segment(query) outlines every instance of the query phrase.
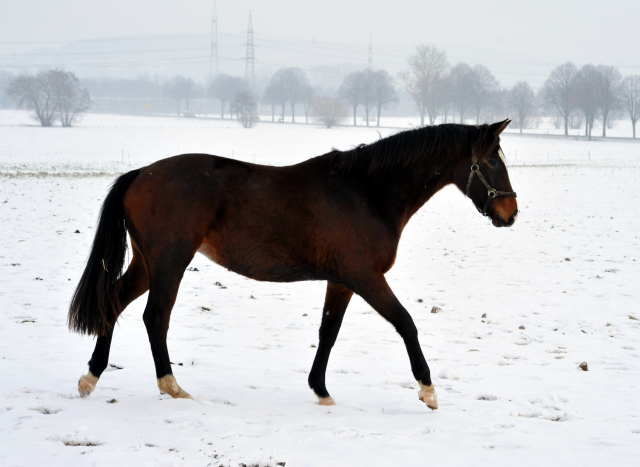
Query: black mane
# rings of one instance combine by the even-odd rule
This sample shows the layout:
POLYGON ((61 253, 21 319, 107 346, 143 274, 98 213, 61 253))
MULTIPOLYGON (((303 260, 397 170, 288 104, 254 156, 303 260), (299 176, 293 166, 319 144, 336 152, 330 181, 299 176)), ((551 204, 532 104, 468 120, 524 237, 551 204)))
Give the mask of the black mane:
POLYGON ((458 124, 443 124, 434 126, 428 126, 400 132, 367 145, 360 145, 353 149, 345 151, 334 150, 330 153, 332 167, 338 172, 348 172, 355 167, 363 169, 366 173, 371 174, 382 170, 405 167, 415 164, 440 163, 470 153, 472 146, 479 141, 481 135, 486 135, 487 125, 478 126, 458 124))

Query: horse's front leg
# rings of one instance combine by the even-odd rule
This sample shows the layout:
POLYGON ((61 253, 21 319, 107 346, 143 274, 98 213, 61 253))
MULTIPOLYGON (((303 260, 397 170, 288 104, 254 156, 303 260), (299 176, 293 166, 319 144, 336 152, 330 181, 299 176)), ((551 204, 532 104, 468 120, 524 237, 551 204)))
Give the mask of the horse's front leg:
POLYGON ((308 382, 310 387, 318 397, 320 405, 335 405, 335 401, 329 394, 325 385, 325 377, 326 369, 331 350, 335 342, 347 307, 353 294, 354 293, 343 285, 330 282, 328 282, 319 336, 319 344, 312 368, 309 375, 308 382))
POLYGON ((418 340, 418 332, 413 320, 408 312, 400 303, 388 285, 383 275, 379 274, 358 283, 354 290, 366 301, 383 317, 391 323, 404 341, 408 354, 413 375, 420 385, 419 399, 427 404, 430 409, 434 410, 438 408, 437 396, 430 375, 430 370, 425 359, 418 340))

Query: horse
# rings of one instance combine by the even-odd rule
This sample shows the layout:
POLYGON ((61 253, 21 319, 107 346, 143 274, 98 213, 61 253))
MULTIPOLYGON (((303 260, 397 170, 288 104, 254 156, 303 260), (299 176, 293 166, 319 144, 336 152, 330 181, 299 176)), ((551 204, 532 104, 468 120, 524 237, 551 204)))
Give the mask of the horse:
POLYGON ((183 274, 197 251, 229 270, 259 281, 285 282, 315 280, 328 281, 317 350, 307 382, 323 406, 336 404, 325 386, 325 374, 330 354, 352 295, 357 294, 393 326, 405 343, 413 376, 419 384, 419 399, 434 411, 438 407, 437 396, 412 318, 388 286, 384 276, 394 263, 401 234, 409 219, 437 192, 449 183, 457 186, 496 227, 512 226, 519 212, 500 144, 500 135, 511 121, 506 120, 489 125, 444 124, 411 129, 347 151, 336 150, 291 166, 278 167, 258 165, 206 154, 187 154, 167 158, 117 177, 103 203, 89 259, 73 296, 67 318, 70 330, 98 337, 87 372, 77 383, 81 397, 91 394, 107 365, 115 322, 128 305, 145 292, 149 292, 143 318, 151 346, 159 390, 175 398, 192 398, 175 380, 166 343, 170 318, 183 274), (133 254, 127 269, 122 275, 128 234, 133 254))

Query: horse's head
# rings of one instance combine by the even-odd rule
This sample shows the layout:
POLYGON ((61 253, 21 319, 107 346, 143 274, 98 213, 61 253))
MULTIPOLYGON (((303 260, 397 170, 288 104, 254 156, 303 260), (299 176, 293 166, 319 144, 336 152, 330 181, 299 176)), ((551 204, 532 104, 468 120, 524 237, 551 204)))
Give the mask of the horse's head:
POLYGON ((511 186, 507 170, 505 158, 500 147, 500 140, 499 136, 508 125, 510 120, 503 121, 479 127, 479 138, 471 148, 471 160, 465 159, 457 168, 456 185, 472 200, 478 211, 492 219, 493 225, 497 227, 509 227, 515 222, 518 213, 516 195, 511 186))

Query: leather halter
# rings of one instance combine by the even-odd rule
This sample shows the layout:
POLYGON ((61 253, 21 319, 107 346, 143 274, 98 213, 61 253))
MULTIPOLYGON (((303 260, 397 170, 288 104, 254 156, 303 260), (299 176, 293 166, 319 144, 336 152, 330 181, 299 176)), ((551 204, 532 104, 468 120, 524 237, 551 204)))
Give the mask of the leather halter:
MULTIPOLYGON (((471 199, 470 190, 474 175, 477 175, 488 190, 488 197, 482 209, 477 208, 479 212, 486 216, 487 209, 493 200, 498 197, 517 197, 516 192, 499 191, 494 189, 487 181, 486 179, 480 171, 476 156, 472 161, 471 171, 469 177, 466 189, 466 196, 471 199)), ((499 150, 499 155, 506 168, 506 162, 503 154, 501 150, 499 150)))

